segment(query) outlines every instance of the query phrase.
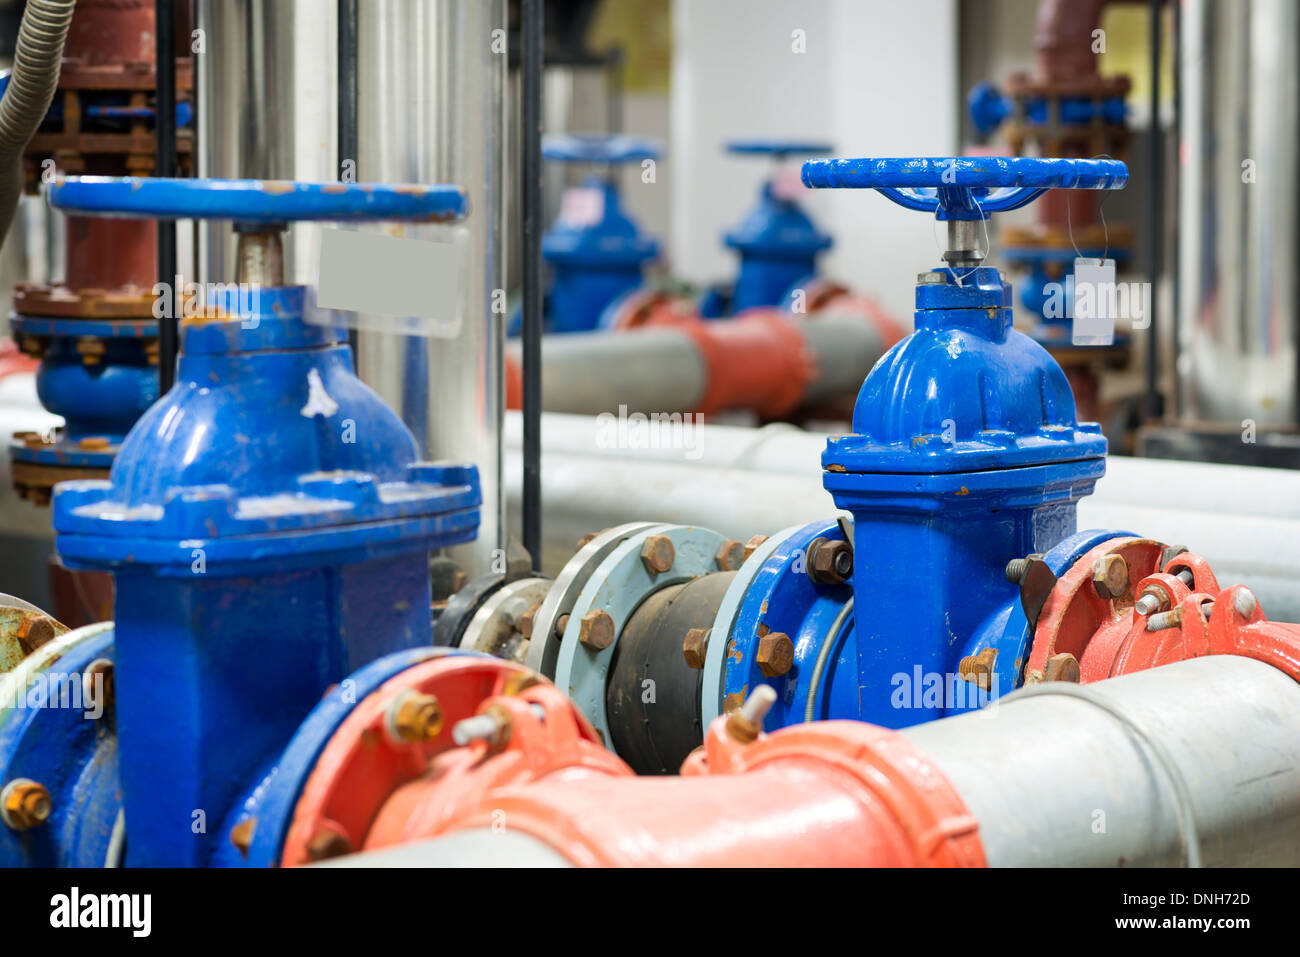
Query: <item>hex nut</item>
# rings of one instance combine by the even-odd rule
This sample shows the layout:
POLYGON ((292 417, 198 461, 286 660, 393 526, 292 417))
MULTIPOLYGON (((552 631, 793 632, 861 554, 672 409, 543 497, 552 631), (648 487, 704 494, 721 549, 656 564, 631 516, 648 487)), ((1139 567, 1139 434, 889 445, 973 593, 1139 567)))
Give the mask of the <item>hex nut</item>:
POLYGON ((16 632, 16 637, 20 648, 27 656, 54 638, 59 632, 59 626, 56 621, 43 613, 37 612, 31 612, 24 617, 16 632))
POLYGON ((818 538, 809 545, 807 560, 810 577, 817 583, 827 585, 843 584, 851 576, 853 568, 853 554, 852 547, 847 541, 818 538))
POLYGON ((44 824, 49 818, 51 811, 51 797, 44 785, 26 778, 17 778, 8 783, 0 794, 1 816, 8 827, 17 831, 25 831, 44 824))
POLYGON ((612 617, 605 610, 598 610, 587 613, 581 620, 580 625, 579 640, 587 647, 597 651, 605 649, 612 644, 614 637, 614 623, 612 617))
POLYGON ((720 571, 735 571, 739 569, 747 556, 745 545, 737 540, 728 539, 723 542, 715 556, 715 563, 720 571))
POLYGON ((1111 600, 1124 597, 1128 592, 1130 578, 1128 564, 1120 554, 1109 554, 1098 559, 1093 568, 1093 586, 1097 595, 1104 599, 1111 600))
POLYGON ((1072 653, 1059 653, 1048 658, 1043 673, 1042 681, 1062 681, 1074 683, 1079 683, 1081 679, 1080 663, 1072 653))
POLYGON ((692 628, 687 632, 683 642, 683 653, 687 664, 691 669, 703 670, 711 628, 692 628))
POLYGON ((675 561, 675 548, 670 538, 665 535, 651 535, 645 539, 641 552, 641 559, 647 571, 652 575, 668 572, 672 567, 675 561))
POLYGON ((531 639, 533 631, 535 618, 541 607, 541 602, 536 602, 527 609, 518 619, 515 624, 516 630, 525 638, 531 639))
POLYGON ((794 662, 794 648, 792 640, 783 632, 770 632, 760 638, 755 657, 756 662, 761 672, 768 678, 782 676, 789 672, 794 662))
POLYGON ((437 698, 430 694, 410 692, 398 696, 390 707, 389 726, 393 736, 399 743, 419 743, 433 740, 441 732, 444 721, 443 711, 437 698))
POLYGON ((745 544, 744 549, 744 560, 748 560, 755 550, 768 540, 768 536, 760 534, 756 534, 749 539, 745 544))

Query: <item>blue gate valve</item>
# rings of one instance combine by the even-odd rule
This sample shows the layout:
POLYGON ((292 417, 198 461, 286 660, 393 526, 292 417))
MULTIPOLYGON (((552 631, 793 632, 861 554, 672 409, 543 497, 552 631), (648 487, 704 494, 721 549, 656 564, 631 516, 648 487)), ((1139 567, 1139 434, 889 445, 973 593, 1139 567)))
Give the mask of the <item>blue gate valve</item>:
MULTIPOLYGON (((816 258, 832 246, 832 238, 818 229, 795 199, 779 195, 770 176, 761 187, 758 203, 737 226, 724 235, 725 244, 739 253, 741 266, 728 303, 714 295, 706 295, 701 305, 701 314, 708 318, 738 313, 750 308, 778 306, 788 303, 792 292, 808 283, 816 275, 816 258)), ((726 149, 731 154, 771 156, 777 163, 792 156, 824 155, 833 149, 828 143, 794 140, 741 140, 728 143, 726 149)))
POLYGON ((542 241, 542 256, 553 272, 546 310, 548 327, 556 333, 583 332, 600 328, 603 314, 612 303, 643 285, 645 267, 660 256, 659 242, 645 234, 623 209, 616 184, 607 169, 617 164, 636 163, 658 159, 661 150, 653 141, 633 136, 584 134, 547 137, 543 142, 542 155, 549 160, 600 167, 602 172, 592 172, 580 190, 566 192, 565 207, 542 241))
POLYGON ((856 717, 889 727, 906 726, 986 703, 989 693, 1008 693, 1020 681, 1030 627, 1005 569, 1010 558, 1051 552, 1076 533, 1076 504, 1104 473, 1106 442, 1098 424, 1077 422, 1073 396, 1062 369, 1041 345, 1011 326, 1011 290, 996 269, 984 267, 976 242, 983 217, 1022 207, 1050 188, 1119 189, 1128 181, 1125 164, 1111 160, 983 158, 817 159, 803 165, 803 182, 813 188, 872 188, 899 204, 949 222, 945 266, 918 276, 914 332, 880 359, 865 380, 855 405, 852 434, 831 438, 823 455, 824 483, 837 505, 854 516, 853 625, 844 641, 856 644, 856 667, 841 668, 850 689, 821 688, 817 717, 856 717))
MULTIPOLYGON (((279 232, 294 219, 456 221, 467 215, 467 197, 456 187, 87 177, 57 181, 48 192, 53 207, 83 215, 233 219, 239 232, 239 281, 210 289, 203 312, 181 323, 182 352, 175 386, 145 413, 126 438, 107 481, 66 482, 57 486, 53 504, 58 554, 72 568, 111 569, 115 574, 116 602, 111 654, 116 670, 116 728, 120 743, 120 789, 130 865, 179 865, 231 862, 229 824, 263 780, 274 776, 276 758, 325 691, 380 656, 432 643, 427 551, 474 538, 481 499, 477 471, 472 465, 420 462, 414 436, 372 390, 357 379, 343 331, 304 321, 305 286, 283 285, 279 232)), ((107 840, 106 833, 79 837, 95 856, 107 840)), ((86 803, 114 802, 117 788, 99 789, 86 803)), ((2 847, 0 857, 35 853, 2 847)))

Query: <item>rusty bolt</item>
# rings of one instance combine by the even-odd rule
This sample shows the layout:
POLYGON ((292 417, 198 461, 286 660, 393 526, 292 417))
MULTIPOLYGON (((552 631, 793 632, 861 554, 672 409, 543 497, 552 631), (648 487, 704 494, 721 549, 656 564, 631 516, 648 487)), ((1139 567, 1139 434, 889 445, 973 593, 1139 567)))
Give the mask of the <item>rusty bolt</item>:
POLYGON ((1162 589, 1155 586, 1149 586, 1138 599, 1134 606, 1136 613, 1141 616, 1146 616, 1167 609, 1169 605, 1169 599, 1162 589))
POLYGON ((967 682, 976 684, 981 690, 990 691, 992 684, 992 677, 997 654, 996 648, 985 648, 976 654, 964 656, 959 663, 958 673, 961 678, 967 682))
POLYGON ((563 637, 569 623, 570 615, 566 613, 558 617, 555 624, 555 632, 557 637, 563 637))
POLYGON ((755 534, 745 543, 744 550, 744 560, 748 560, 755 550, 767 540, 768 536, 759 534, 755 534))
POLYGON ((520 615, 515 624, 515 628, 522 637, 531 639, 533 632, 535 619, 537 614, 541 607, 541 602, 536 602, 520 615))
POLYGON ((760 684, 739 707, 728 714, 725 727, 730 737, 742 743, 747 744, 755 740, 761 732, 764 720, 777 698, 776 690, 768 685, 760 684))
POLYGON ((810 577, 819 584, 832 585, 844 583, 851 575, 853 568, 853 557, 852 548, 847 541, 818 538, 810 544, 806 558, 810 577))
POLYGON ((687 665, 693 669, 703 669, 711 629, 705 628, 692 628, 687 632, 683 642, 683 652, 687 665))
POLYGON ((762 673, 769 678, 784 675, 791 669, 794 659, 794 646, 788 635, 780 632, 770 632, 760 638, 756 654, 756 661, 762 673))
POLYGON ((33 612, 24 617, 17 630, 16 636, 20 647, 25 655, 30 654, 58 635, 58 623, 43 613, 33 612))
POLYGON ((605 610, 596 610, 588 613, 581 618, 579 640, 586 646, 597 651, 605 649, 614 641, 614 623, 612 618, 605 610))
POLYGON ((1079 662, 1072 653, 1059 653, 1048 658, 1043 673, 1042 681, 1062 681, 1074 683, 1079 683, 1081 676, 1079 662))
POLYGON ((351 842, 340 826, 326 820, 307 843, 306 850, 308 858, 312 861, 319 861, 334 858, 345 855, 351 852, 352 846, 351 842))
POLYGON ((646 569, 652 575, 667 572, 672 568, 675 560, 675 549, 671 539, 664 535, 651 535, 645 539, 641 553, 641 558, 646 569))
POLYGON ((115 699, 115 664, 107 658, 97 658, 87 665, 83 675, 83 699, 89 708, 99 710, 103 713, 112 712, 115 699))
POLYGON ((597 537, 599 533, 596 532, 592 532, 585 535, 576 543, 575 552, 579 551, 597 537))
POLYGON ((458 592, 464 588, 469 582, 469 574, 462 569, 459 569, 454 572, 451 585, 452 593, 458 592))
POLYGON ((387 726, 393 739, 400 743, 417 743, 430 741, 437 737, 443 726, 443 711, 437 698, 431 694, 408 692, 398 696, 389 707, 387 726))
POLYGON ((88 451, 102 451, 108 449, 110 445, 109 440, 105 437, 99 436, 83 437, 78 444, 80 449, 88 451))
POLYGON ((40 783, 24 778, 17 778, 8 783, 0 794, 1 814, 5 824, 13 830, 24 831, 44 824, 49 817, 51 810, 51 799, 48 790, 40 783))
POLYGON ((1119 554, 1109 554, 1098 559, 1093 568, 1093 587, 1099 597, 1110 600, 1120 598, 1127 594, 1129 585, 1129 571, 1126 560, 1119 554))
POLYGON ((715 562, 720 571, 735 571, 739 569, 747 556, 744 544, 736 540, 727 539, 723 542, 715 556, 715 562))
POLYGON ((256 830, 257 822, 257 817, 249 817, 242 820, 231 829, 229 837, 232 844, 239 852, 242 857, 246 857, 256 830))

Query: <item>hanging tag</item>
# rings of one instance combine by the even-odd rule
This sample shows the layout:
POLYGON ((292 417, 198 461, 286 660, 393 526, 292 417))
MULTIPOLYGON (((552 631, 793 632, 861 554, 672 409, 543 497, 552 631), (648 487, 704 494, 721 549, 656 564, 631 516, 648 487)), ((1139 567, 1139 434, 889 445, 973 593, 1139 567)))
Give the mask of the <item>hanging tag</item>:
POLYGON ((1078 346, 1108 346, 1113 344, 1116 318, 1116 265, 1114 259, 1079 259, 1074 260, 1073 287, 1070 298, 1072 310, 1072 344, 1078 346))

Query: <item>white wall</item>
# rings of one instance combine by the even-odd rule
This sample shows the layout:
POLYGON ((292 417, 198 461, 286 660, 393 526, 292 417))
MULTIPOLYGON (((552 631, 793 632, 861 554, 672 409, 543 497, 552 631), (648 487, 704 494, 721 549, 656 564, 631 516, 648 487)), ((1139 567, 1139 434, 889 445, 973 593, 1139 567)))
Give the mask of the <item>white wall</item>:
MULTIPOLYGON (((835 144, 837 156, 944 156, 955 152, 959 100, 956 64, 956 0, 673 0, 674 40, 669 184, 672 208, 671 259, 676 274, 699 283, 735 274, 735 259, 720 243, 720 233, 739 221, 771 166, 761 159, 727 156, 720 145, 731 138, 781 135, 823 138, 835 144), (795 30, 803 30, 807 52, 793 52, 795 30)), ((834 236, 837 244, 823 262, 825 273, 875 295, 901 319, 911 319, 915 275, 937 263, 936 229, 919 214, 900 209, 872 191, 811 191, 806 206, 819 225, 834 236)))

